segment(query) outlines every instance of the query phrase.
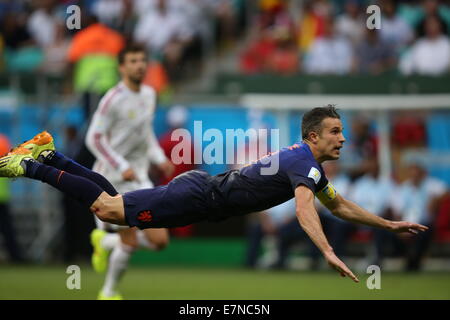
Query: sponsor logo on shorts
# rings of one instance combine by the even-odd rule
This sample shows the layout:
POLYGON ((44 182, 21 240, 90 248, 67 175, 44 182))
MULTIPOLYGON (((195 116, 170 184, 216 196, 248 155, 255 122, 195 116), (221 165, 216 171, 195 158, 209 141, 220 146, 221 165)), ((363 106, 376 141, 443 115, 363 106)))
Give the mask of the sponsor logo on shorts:
POLYGON ((151 212, 147 210, 148 211, 143 211, 139 213, 137 219, 142 222, 148 222, 152 221, 152 217, 153 219, 151 212))

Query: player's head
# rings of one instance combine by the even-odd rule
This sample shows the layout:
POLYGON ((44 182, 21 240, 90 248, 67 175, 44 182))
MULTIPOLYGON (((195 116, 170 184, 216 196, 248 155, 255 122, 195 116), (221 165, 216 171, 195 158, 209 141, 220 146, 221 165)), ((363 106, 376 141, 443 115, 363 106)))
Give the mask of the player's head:
POLYGON ((145 49, 138 45, 134 44, 127 46, 120 51, 118 57, 119 66, 119 70, 123 78, 126 78, 135 83, 140 84, 143 80, 145 76, 147 68, 147 57, 145 49))
POLYGON ((343 134, 343 129, 340 117, 334 105, 327 105, 327 106, 315 108, 309 111, 303 116, 302 125, 302 139, 309 144, 314 147, 314 151, 319 157, 321 161, 328 160, 335 160, 339 158, 340 154, 340 149, 345 141, 343 134))

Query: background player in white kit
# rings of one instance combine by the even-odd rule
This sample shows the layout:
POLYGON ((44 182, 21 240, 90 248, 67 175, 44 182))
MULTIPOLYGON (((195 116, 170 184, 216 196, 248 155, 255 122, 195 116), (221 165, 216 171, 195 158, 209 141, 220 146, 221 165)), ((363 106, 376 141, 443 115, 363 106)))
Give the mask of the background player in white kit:
MULTIPOLYGON (((100 102, 98 108, 95 112, 86 137, 86 144, 90 150, 97 158, 93 170, 105 176, 119 193, 123 193, 138 189, 154 187, 148 175, 151 162, 166 176, 171 175, 174 169, 172 163, 167 159, 159 145, 154 133, 152 124, 156 102, 156 93, 151 87, 141 84, 147 70, 147 59, 144 49, 138 46, 128 46, 119 53, 119 70, 123 80, 108 91, 100 102)), ((107 269, 105 283, 99 294, 99 299, 122 299, 117 290, 117 285, 127 266, 132 252, 139 247, 155 250, 161 250, 168 244, 169 234, 167 229, 153 229, 141 230, 109 224, 96 219, 98 228, 91 233, 91 241, 94 247, 93 262, 94 269, 99 272, 103 272, 107 269), (108 265, 108 253, 112 250, 109 260, 108 265), (117 233, 109 233, 105 231, 117 231, 117 233)))

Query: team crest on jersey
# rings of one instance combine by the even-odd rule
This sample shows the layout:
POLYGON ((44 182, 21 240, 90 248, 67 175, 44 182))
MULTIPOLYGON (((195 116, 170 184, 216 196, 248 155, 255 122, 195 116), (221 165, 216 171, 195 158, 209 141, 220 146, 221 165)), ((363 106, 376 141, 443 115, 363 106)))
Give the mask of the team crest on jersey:
POLYGON ((146 210, 139 213, 137 219, 142 222, 148 222, 152 221, 152 215, 150 211, 146 210))
POLYGON ((314 167, 312 167, 309 172, 308 177, 308 178, 312 178, 315 182, 315 184, 319 184, 318 183, 321 177, 321 174, 319 170, 314 167))

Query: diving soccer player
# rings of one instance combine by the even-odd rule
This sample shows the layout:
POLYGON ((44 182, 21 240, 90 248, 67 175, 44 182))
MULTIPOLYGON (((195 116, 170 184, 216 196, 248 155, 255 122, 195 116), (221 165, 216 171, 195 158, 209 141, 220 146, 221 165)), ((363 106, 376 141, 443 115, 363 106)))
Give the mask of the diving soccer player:
POLYGON ((218 221, 237 215, 241 215, 270 208, 295 197, 297 217, 300 225, 320 250, 330 266, 337 270, 343 276, 347 276, 356 282, 359 281, 349 268, 336 256, 323 231, 314 203, 315 195, 337 217, 353 222, 397 232, 416 233, 427 230, 426 226, 405 221, 390 221, 377 216, 343 198, 327 180, 321 165, 325 161, 338 159, 345 141, 340 117, 333 105, 311 109, 302 118, 302 141, 290 147, 284 148, 248 166, 213 176, 201 171, 193 170, 180 175, 171 181, 168 185, 147 189, 143 189, 113 196, 104 191, 112 187, 104 177, 83 167, 56 151, 50 152, 51 146, 39 146, 35 143, 25 143, 0 159, 0 176, 13 178, 23 176, 47 183, 74 198, 89 208, 100 220, 121 225, 136 226, 140 229, 178 227, 205 220, 218 221), (278 170, 273 174, 262 175, 260 170, 269 165, 271 160, 279 162, 278 170))

